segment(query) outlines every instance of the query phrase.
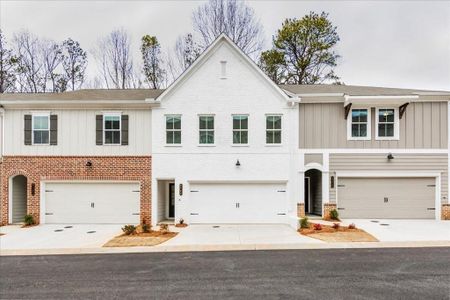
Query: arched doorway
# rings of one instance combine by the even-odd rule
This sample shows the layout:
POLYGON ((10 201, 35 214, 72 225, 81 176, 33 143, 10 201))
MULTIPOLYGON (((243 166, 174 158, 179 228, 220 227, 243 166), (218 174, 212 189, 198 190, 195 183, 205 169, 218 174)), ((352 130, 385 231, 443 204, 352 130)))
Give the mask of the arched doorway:
POLYGON ((309 214, 322 216, 322 171, 315 169, 310 169, 305 172, 305 182, 304 189, 305 193, 304 197, 305 201, 305 213, 309 214))
POLYGON ((24 222, 24 218, 27 213, 27 179, 24 175, 20 175, 13 177, 10 181, 11 184, 10 189, 10 223, 20 223, 24 222))

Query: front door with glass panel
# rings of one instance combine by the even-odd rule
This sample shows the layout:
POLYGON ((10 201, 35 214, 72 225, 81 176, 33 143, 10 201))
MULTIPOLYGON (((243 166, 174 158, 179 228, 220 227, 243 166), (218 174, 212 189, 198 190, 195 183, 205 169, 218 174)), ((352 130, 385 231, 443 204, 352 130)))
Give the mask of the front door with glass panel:
POLYGON ((168 218, 174 218, 175 216, 175 184, 173 183, 169 183, 169 203, 168 218))

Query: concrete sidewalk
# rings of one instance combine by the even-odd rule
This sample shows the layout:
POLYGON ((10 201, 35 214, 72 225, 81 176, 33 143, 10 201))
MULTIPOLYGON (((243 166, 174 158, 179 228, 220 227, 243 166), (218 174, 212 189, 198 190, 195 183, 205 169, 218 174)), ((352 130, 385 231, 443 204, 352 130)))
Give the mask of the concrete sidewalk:
POLYGON ((88 254, 106 254, 129 253, 175 252, 187 252, 210 251, 244 251, 267 250, 291 250, 314 249, 335 249, 380 248, 413 248, 436 247, 450 247, 450 241, 431 241, 429 242, 369 242, 337 243, 308 243, 286 244, 238 244, 204 245, 190 245, 168 246, 164 244, 152 247, 132 247, 108 248, 104 247, 98 248, 73 248, 51 249, 32 249, 10 250, 0 250, 0 256, 33 255, 65 255, 88 254))

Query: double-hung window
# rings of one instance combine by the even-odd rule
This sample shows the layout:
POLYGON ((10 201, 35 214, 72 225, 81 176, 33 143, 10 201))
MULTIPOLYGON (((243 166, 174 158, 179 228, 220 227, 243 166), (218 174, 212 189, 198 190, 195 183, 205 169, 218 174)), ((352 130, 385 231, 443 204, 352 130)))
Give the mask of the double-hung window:
POLYGON ((104 127, 103 125, 104 131, 104 144, 107 145, 120 145, 121 143, 121 115, 119 114, 104 114, 103 117, 104 127))
POLYGON ((357 109, 352 109, 350 115, 348 119, 349 124, 348 125, 348 139, 353 140, 370 140, 371 137, 370 132, 370 109, 366 108, 359 108, 357 109))
POLYGON ((282 125, 281 122, 282 120, 281 115, 267 115, 266 118, 266 144, 281 144, 282 125))
POLYGON ((391 108, 377 108, 376 111, 377 120, 376 131, 376 138, 381 140, 386 139, 386 140, 393 139, 398 139, 398 130, 399 126, 398 124, 397 109, 391 108))
POLYGON ((180 145, 181 143, 181 116, 179 115, 167 115, 166 118, 166 144, 169 145, 180 145))
POLYGON ((237 145, 242 144, 240 145, 244 145, 248 144, 248 115, 233 115, 233 144, 237 145))
POLYGON ((50 143, 49 139, 50 135, 50 115, 48 114, 37 114, 32 116, 32 126, 33 136, 32 134, 33 140, 33 144, 38 145, 49 145, 50 143))
POLYGON ((214 143, 214 116, 199 116, 199 144, 205 145, 213 145, 214 143))

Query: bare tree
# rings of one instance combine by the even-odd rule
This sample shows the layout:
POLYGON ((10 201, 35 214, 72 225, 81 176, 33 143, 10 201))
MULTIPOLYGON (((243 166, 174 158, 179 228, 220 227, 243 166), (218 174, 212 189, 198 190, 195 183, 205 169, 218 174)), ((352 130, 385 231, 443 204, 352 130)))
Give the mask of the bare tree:
POLYGON ((179 36, 176 41, 175 46, 171 52, 171 48, 168 52, 167 50, 166 66, 165 66, 167 74, 170 75, 172 82, 185 70, 199 57, 203 50, 202 46, 197 42, 196 42, 192 33, 187 33, 189 34, 179 36))
POLYGON ((83 50, 78 42, 70 38, 62 42, 62 63, 65 73, 65 77, 60 79, 59 83, 61 91, 66 90, 67 85, 73 90, 80 89, 85 79, 85 72, 87 65, 87 56, 86 51, 83 50))
POLYGON ((133 87, 133 82, 134 70, 132 56, 130 52, 130 44, 131 40, 129 34, 123 29, 119 29, 113 31, 108 35, 97 42, 97 47, 94 51, 94 55, 100 67, 103 79, 107 88, 125 89, 128 88, 133 87))
POLYGON ((19 87, 19 91, 24 92, 41 92, 45 86, 45 78, 44 65, 42 57, 42 45, 37 36, 36 36, 28 31, 22 31, 14 35, 13 43, 19 59, 18 61, 17 76, 19 87))
POLYGON ((146 82, 149 84, 150 88, 155 89, 161 88, 164 84, 166 80, 166 73, 162 66, 164 63, 162 57, 160 44, 155 36, 146 35, 141 38, 141 51, 144 64, 143 70, 145 77, 146 82))
POLYGON ((7 48, 6 41, 3 34, 0 29, 0 93, 13 92, 15 89, 16 78, 15 73, 18 61, 18 58, 14 54, 12 50, 7 48))
POLYGON ((256 17, 254 10, 243 1, 231 0, 209 0, 209 2, 198 7, 193 13, 193 20, 194 30, 199 34, 202 39, 202 47, 205 48, 222 33, 226 34, 247 54, 251 56, 256 57, 261 50, 264 42, 262 25, 256 17))
MULTIPOLYGON (((42 43, 42 53, 44 62, 44 71, 46 80, 50 81, 51 85, 51 89, 48 89, 52 92, 59 92, 63 90, 60 84, 63 76, 63 74, 57 72, 58 68, 62 71, 62 46, 53 41, 49 40, 44 40, 42 43)), ((44 92, 47 91, 46 84, 44 88, 44 92)))

